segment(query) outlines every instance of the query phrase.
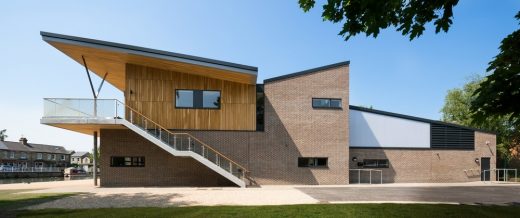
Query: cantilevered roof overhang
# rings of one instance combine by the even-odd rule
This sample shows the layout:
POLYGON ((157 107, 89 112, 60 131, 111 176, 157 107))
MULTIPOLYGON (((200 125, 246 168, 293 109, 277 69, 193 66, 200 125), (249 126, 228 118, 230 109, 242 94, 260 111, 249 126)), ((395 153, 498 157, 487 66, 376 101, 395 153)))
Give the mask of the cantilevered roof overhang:
POLYGON ((182 54, 152 49, 129 45, 85 38, 45 32, 41 32, 42 39, 77 62, 83 65, 82 55, 86 59, 87 65, 90 70, 102 78, 108 72, 106 80, 120 90, 124 91, 126 83, 125 74, 125 68, 126 64, 134 64, 191 74, 248 84, 256 84, 257 75, 258 69, 255 67, 238 64, 205 58, 182 54))

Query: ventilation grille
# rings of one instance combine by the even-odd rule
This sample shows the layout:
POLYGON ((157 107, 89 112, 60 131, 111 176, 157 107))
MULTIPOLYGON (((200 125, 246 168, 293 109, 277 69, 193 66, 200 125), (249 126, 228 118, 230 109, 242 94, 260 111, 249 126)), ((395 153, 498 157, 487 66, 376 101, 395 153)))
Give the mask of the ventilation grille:
POLYGON ((474 131, 462 128, 440 124, 436 124, 432 123, 431 126, 431 148, 454 149, 474 149, 474 131))

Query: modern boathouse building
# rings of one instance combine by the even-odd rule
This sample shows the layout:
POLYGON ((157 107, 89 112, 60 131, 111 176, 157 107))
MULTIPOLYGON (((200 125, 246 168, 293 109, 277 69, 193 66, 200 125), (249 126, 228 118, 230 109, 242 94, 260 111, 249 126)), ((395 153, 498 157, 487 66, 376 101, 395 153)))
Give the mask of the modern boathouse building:
POLYGON ((85 38, 42 32, 43 40, 106 81, 124 93, 124 100, 102 99, 47 98, 44 101, 44 115, 40 123, 94 136, 96 142, 99 135, 101 152, 99 163, 102 174, 100 185, 104 187, 139 186, 237 186, 279 184, 302 184, 323 185, 365 182, 465 182, 485 179, 481 171, 496 168, 496 138, 495 133, 442 122, 349 105, 349 61, 264 80, 262 85, 257 83, 258 68, 249 66, 181 54, 85 38))

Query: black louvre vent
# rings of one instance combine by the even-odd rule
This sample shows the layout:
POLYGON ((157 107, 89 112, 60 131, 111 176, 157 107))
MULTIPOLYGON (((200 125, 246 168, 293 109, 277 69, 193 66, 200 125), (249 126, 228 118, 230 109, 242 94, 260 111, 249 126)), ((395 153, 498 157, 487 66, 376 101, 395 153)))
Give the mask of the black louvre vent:
POLYGON ((474 131, 472 130, 451 126, 447 125, 437 124, 431 123, 431 148, 454 149, 474 149, 474 131))

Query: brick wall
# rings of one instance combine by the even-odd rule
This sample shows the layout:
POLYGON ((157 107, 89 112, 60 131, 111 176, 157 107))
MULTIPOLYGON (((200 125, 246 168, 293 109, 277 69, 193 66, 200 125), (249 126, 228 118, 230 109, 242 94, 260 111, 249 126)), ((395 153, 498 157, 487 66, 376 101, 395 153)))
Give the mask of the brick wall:
MULTIPOLYGON (((383 168, 383 179, 384 183, 399 182, 464 182, 480 180, 480 165, 474 159, 484 157, 491 157, 491 169, 496 167, 496 140, 495 135, 475 131, 475 150, 405 149, 370 149, 348 148, 349 135, 348 124, 349 91, 348 66, 343 66, 291 78, 266 83, 264 87, 265 93, 265 132, 249 131, 191 131, 179 130, 193 135, 251 171, 251 176, 259 185, 276 184, 347 184, 350 178, 350 183, 357 183, 357 173, 349 172, 349 164, 352 169, 359 168, 352 158, 356 156, 359 162, 365 159, 389 159, 390 168, 383 168), (313 109, 311 103, 313 97, 342 98, 342 110, 313 109), (302 168, 297 166, 298 157, 328 157, 328 168, 302 168)), ((175 157, 129 130, 101 130, 101 154, 102 186, 216 186, 233 184, 221 176, 191 158, 175 157), (110 156, 146 156, 146 166, 142 168, 120 168, 110 167, 110 156)), ((362 173, 362 182, 368 182, 368 173, 362 173)), ((378 177, 375 173, 373 182, 379 182, 378 177)))
POLYGON ((180 157, 175 157, 149 141, 130 130, 102 129, 100 134, 101 144, 100 148, 101 150, 100 165, 101 175, 100 186, 105 187, 132 186, 232 186, 234 184, 192 158, 180 157), (145 156, 145 167, 110 167, 110 156, 145 156))
MULTIPOLYGON (((496 139, 495 135, 486 133, 475 132, 475 150, 450 150, 428 149, 364 149, 354 148, 350 149, 350 164, 352 169, 360 169, 352 159, 356 157, 359 162, 365 159, 388 159, 390 163, 389 168, 381 168, 377 170, 383 170, 383 183, 404 182, 459 182, 480 181, 480 163, 475 162, 475 158, 490 157, 490 169, 496 168, 496 139), (485 143, 489 140, 489 146, 485 143)), ((358 171, 352 171, 350 174, 350 183, 358 183, 358 171)), ((361 182, 368 182, 369 177, 368 172, 362 172, 361 177, 361 182)), ((374 172, 373 177, 373 182, 380 182, 379 174, 374 172)), ((492 180, 496 177, 492 174, 492 180)))
MULTIPOLYGON (((283 80, 275 81, 265 84, 265 132, 245 131, 178 131, 188 132, 250 170, 252 178, 260 185, 271 184, 347 184, 348 180, 348 142, 348 121, 349 91, 348 66, 342 66, 283 80), (342 110, 312 109, 312 97, 342 98, 342 110), (328 168, 301 168, 297 165, 298 157, 328 157, 328 168)), ((191 186, 224 184, 223 178, 192 159, 174 157, 151 143, 129 131, 111 130, 102 130, 101 135, 101 167, 102 173, 101 186, 110 186, 189 185, 191 186), (122 155, 137 156, 142 155, 146 157, 146 168, 117 168, 109 167, 110 155, 122 155)))
POLYGON ((343 66, 287 79, 271 82, 264 84, 265 100, 265 132, 200 131, 189 131, 189 133, 202 140, 246 167, 251 171, 251 175, 258 184, 348 184, 348 154, 348 124, 349 88, 348 66, 343 66), (342 98, 342 110, 312 109, 312 97, 337 98, 342 98), (328 157, 328 168, 302 168, 297 165, 298 157, 328 157))

